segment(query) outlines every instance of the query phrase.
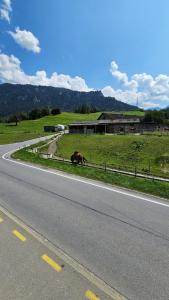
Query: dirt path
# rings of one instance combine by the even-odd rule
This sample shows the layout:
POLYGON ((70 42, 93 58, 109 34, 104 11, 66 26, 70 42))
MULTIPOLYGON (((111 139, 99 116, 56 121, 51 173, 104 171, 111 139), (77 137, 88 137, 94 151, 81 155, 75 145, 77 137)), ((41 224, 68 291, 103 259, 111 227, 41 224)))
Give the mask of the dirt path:
POLYGON ((47 154, 50 155, 52 155, 52 157, 55 153, 57 149, 56 140, 53 141, 53 142, 49 144, 48 150, 47 154))
POLYGON ((55 139, 55 140, 50 143, 48 149, 47 154, 53 157, 55 154, 57 150, 57 143, 60 138, 61 138, 62 134, 59 134, 55 139))

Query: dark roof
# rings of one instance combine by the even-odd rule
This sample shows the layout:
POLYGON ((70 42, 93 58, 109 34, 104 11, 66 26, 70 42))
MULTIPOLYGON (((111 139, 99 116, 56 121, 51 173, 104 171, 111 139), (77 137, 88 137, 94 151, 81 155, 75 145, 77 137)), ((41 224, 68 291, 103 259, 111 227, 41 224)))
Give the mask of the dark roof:
POLYGON ((109 120, 124 119, 140 119, 140 120, 144 118, 142 116, 132 115, 128 115, 120 113, 108 112, 103 112, 98 118, 98 120, 109 120))
POLYGON ((136 119, 124 119, 108 120, 100 120, 92 121, 78 122, 70 124, 69 126, 92 126, 92 125, 94 126, 99 125, 114 124, 118 124, 135 123, 140 123, 140 119, 138 118, 136 119))

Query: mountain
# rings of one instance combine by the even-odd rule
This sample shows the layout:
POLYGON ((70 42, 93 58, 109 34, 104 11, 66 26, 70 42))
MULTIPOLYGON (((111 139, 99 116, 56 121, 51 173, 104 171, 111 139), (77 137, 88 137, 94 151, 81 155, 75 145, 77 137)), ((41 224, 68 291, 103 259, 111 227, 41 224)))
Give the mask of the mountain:
POLYGON ((119 101, 114 98, 110 97, 104 97, 101 91, 82 92, 74 91, 62 88, 58 88, 45 86, 21 85, 17 84, 17 85, 5 83, 6 84, 0 84, 0 116, 6 116, 14 113, 21 112, 28 112, 34 108, 41 107, 59 107, 63 111, 73 111, 80 105, 85 103, 94 105, 99 111, 127 111, 136 110, 139 108, 119 101))

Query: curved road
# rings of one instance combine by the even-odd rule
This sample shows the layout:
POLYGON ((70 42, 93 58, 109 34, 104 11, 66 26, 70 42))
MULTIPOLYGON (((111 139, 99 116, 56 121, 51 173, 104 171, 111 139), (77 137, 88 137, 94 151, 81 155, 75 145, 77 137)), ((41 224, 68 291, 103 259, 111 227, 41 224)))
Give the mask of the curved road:
POLYGON ((21 163, 8 160, 8 155, 2 158, 4 154, 21 146, 24 143, 0 146, 0 204, 18 217, 72 257, 129 299, 136 300, 169 300, 169 204, 159 199, 113 187, 100 183, 50 170, 43 170, 37 167, 31 167, 21 163))

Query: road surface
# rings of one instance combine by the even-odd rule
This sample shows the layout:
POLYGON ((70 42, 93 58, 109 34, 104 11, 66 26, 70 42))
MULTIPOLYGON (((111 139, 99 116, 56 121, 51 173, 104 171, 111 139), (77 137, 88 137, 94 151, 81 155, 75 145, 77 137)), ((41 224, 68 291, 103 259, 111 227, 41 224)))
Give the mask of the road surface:
MULTIPOLYGON (((0 146, 0 205, 16 216, 26 224, 48 240, 55 246, 86 269, 90 271, 103 281, 114 290, 132 300, 169 300, 169 204, 157 198, 113 187, 94 181, 38 167, 27 165, 21 162, 14 162, 10 160, 9 155, 4 154, 19 147, 21 144, 0 146)), ((101 297, 106 300, 106 295, 101 297)), ((49 297, 43 299, 54 299, 49 297)))

